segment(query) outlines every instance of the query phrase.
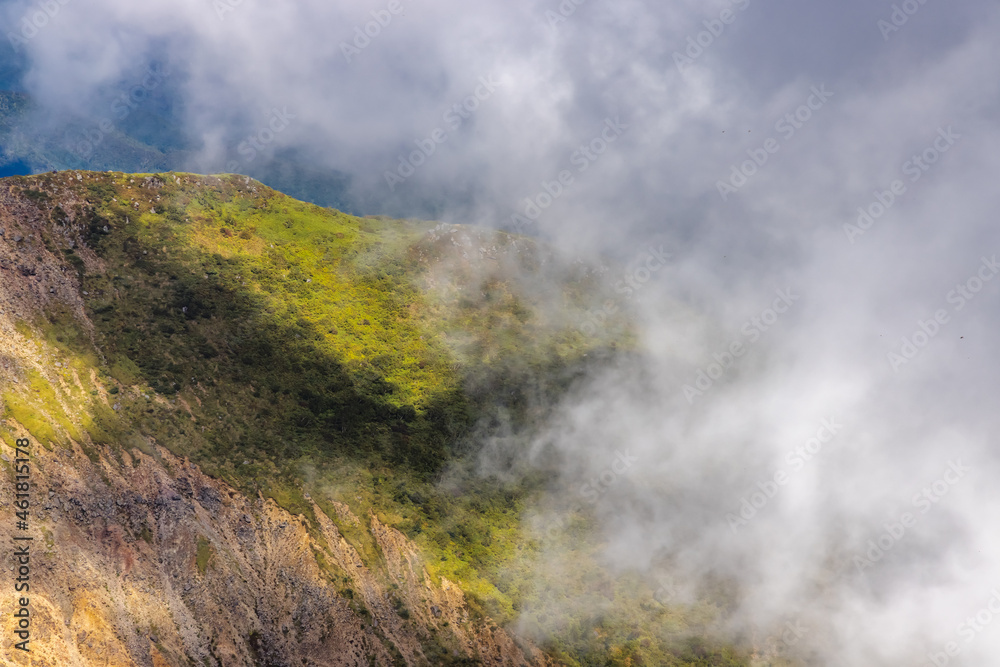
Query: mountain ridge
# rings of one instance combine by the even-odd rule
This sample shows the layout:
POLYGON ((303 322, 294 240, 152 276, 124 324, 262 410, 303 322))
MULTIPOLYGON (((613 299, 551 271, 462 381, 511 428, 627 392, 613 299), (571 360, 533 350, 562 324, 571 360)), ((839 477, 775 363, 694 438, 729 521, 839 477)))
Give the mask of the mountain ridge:
MULTIPOLYGON (((44 494, 31 528, 47 548, 42 588, 52 635, 45 645, 55 664, 86 664, 113 654, 125 664, 468 664, 589 664, 600 656, 618 656, 612 664, 739 664, 732 650, 711 640, 668 647, 666 636, 620 623, 602 629, 601 613, 573 622, 595 630, 535 646, 508 628, 538 595, 533 564, 545 548, 521 525, 532 500, 547 487, 546 474, 527 469, 508 479, 476 473, 475 447, 485 438, 517 453, 553 404, 592 369, 627 351, 632 331, 626 319, 610 319, 597 335, 584 335, 578 325, 592 303, 604 301, 600 270, 561 258, 535 241, 499 232, 420 221, 357 218, 293 200, 245 176, 68 172, 0 180, 0 356, 1 440, 8 460, 17 438, 27 437, 39 447, 37 486, 44 494), (93 582, 51 562, 69 556, 87 561, 93 582), (297 589, 314 591, 330 614, 296 595, 297 589), (313 617, 326 614, 327 632, 313 617)), ((706 607, 686 613, 654 608, 653 619, 703 635, 712 633, 706 607)), ((583 515, 569 529, 588 525, 583 515)))
MULTIPOLYGON (((114 233, 87 200, 113 176, 74 172, 22 179, 0 196, 4 251, 0 256, 0 310, 6 335, 3 353, 4 439, 28 438, 39 443, 34 484, 47 492, 33 516, 49 546, 46 555, 65 564, 44 568, 40 593, 36 593, 35 655, 53 664, 87 664, 103 658, 118 664, 183 664, 186 658, 215 660, 222 664, 283 664, 293 656, 319 664, 444 664, 486 654, 503 656, 498 664, 547 664, 536 648, 530 661, 504 630, 471 618, 461 590, 444 576, 434 577, 422 567, 416 546, 371 513, 367 530, 345 504, 334 515, 367 531, 378 555, 370 569, 307 492, 300 494, 309 518, 280 507, 273 497, 245 495, 157 444, 154 438, 132 435, 128 445, 110 448, 99 439, 112 440, 91 418, 73 418, 88 389, 98 421, 111 424, 131 393, 138 393, 160 408, 196 414, 198 394, 172 402, 147 386, 133 392, 110 373, 99 379, 97 369, 115 367, 99 344, 100 335, 91 319, 104 305, 94 307, 85 277, 110 271, 109 261, 91 248, 93 237, 114 233), (300 615, 332 618, 337 632, 321 632, 307 623, 289 638, 272 631, 282 617, 297 619, 300 615), (256 600, 233 624, 217 623, 225 608, 256 600), (302 585, 326 602, 295 601, 289 593, 302 585), (24 386, 44 399, 37 402, 14 398, 24 386), (69 321, 79 324, 84 340, 66 338, 69 321), (90 343, 94 356, 84 362, 71 356, 90 343), (60 333, 41 334, 46 319, 59 321, 60 333), (69 609, 66 632, 54 632, 61 625, 57 608, 69 609), (72 573, 79 566, 96 580, 85 584, 72 573), (286 604, 261 605, 260 590, 286 604), (276 581, 275 569, 297 580, 276 581), (132 617, 148 615, 148 628, 132 617), (245 585, 226 593, 241 576, 245 585), (294 540, 281 532, 294 526, 294 540), (166 600, 169 614, 156 606, 166 600)), ((151 216, 168 177, 144 176, 151 216)), ((141 383, 141 369, 135 366, 133 380, 141 383)))

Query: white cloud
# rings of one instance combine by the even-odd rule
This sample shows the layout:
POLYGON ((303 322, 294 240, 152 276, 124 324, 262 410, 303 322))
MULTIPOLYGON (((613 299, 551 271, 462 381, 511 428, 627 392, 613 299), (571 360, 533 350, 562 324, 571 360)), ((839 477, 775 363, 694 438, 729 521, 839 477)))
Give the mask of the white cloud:
MULTIPOLYGON (((654 553, 671 553, 683 574, 726 573, 743 582, 740 619, 766 626, 794 617, 810 628, 799 647, 818 650, 830 664, 879 665, 917 664, 951 640, 965 617, 983 607, 1000 581, 1000 544, 991 525, 1000 504, 996 484, 998 282, 987 286, 913 362, 894 374, 885 359, 894 344, 942 306, 950 289, 973 274, 982 257, 1000 253, 996 178, 1000 165, 998 14, 990 3, 928 4, 885 43, 875 22, 892 8, 856 1, 820 8, 753 1, 684 75, 671 55, 730 3, 583 3, 553 30, 544 15, 558 2, 408 3, 349 64, 338 46, 387 4, 356 5, 311 0, 288 5, 246 0, 220 20, 208 0, 139 3, 73 0, 26 47, 33 67, 25 83, 47 109, 83 107, 157 58, 177 72, 185 128, 206 143, 197 165, 222 165, 244 135, 265 123, 270 109, 287 107, 298 117, 275 141, 354 177, 356 201, 375 209, 433 205, 453 219, 501 223, 568 165, 574 149, 597 135, 605 118, 619 116, 632 127, 538 221, 544 233, 569 252, 598 248, 627 254, 655 243, 669 247, 675 260, 642 294, 650 355, 640 389, 630 373, 595 378, 589 390, 566 404, 545 439, 566 456, 566 484, 612 466, 616 449, 629 448, 642 461, 602 494, 599 508, 619 566, 648 566, 654 553), (792 285, 803 300, 693 407, 680 391, 768 302, 774 290, 792 285), (845 430, 736 536, 724 516, 832 413, 843 419, 845 430), (975 470, 915 525, 878 566, 857 577, 850 560, 958 456, 975 470), (390 198, 383 175, 487 74, 503 82, 497 92, 390 198), (738 193, 721 202, 715 181, 776 132, 775 122, 824 82, 836 95, 738 193), (903 163, 949 125, 963 136, 854 246, 846 241, 843 225, 902 173, 903 163)), ((982 632, 962 653, 984 665, 1000 648, 996 633, 982 632)), ((8 3, 4 16, 16 21, 32 4, 8 3)))

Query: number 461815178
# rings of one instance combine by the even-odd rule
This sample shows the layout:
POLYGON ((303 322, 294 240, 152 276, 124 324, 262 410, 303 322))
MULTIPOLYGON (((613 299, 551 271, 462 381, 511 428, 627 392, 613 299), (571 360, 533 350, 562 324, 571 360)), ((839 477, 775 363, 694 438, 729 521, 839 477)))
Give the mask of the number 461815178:
POLYGON ((29 452, 24 449, 30 446, 30 441, 26 439, 16 439, 15 477, 16 499, 14 504, 17 509, 16 515, 19 521, 27 521, 30 485, 29 478, 30 471, 28 458, 29 452))

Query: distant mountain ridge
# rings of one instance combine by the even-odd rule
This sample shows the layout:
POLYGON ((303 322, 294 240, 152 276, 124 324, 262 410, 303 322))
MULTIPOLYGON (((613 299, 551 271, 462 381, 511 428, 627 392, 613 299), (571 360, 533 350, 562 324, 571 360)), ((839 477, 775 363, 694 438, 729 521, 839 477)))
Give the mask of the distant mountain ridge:
MULTIPOLYGON (((33 113, 33 100, 28 93, 0 89, 0 176, 21 175, 71 169, 78 170, 144 172, 187 169, 197 157, 198 142, 188 138, 168 93, 154 86, 143 94, 164 97, 158 104, 149 103, 144 96, 137 102, 122 102, 120 98, 126 91, 110 101, 103 113, 68 116, 53 127, 52 122, 40 123, 33 113)), ((240 170, 304 201, 349 210, 352 202, 347 193, 351 182, 347 175, 314 165, 296 150, 280 149, 257 157, 253 162, 235 162, 240 170)), ((234 146, 230 158, 238 157, 237 146, 234 146)))

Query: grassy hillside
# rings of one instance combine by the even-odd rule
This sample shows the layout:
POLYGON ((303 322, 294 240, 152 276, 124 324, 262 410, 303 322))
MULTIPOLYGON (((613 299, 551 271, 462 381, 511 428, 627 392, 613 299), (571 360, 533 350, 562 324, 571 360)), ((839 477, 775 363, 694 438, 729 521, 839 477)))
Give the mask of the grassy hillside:
MULTIPOLYGON (((369 534, 339 519, 332 502, 344 502, 360 517, 371 511, 422 546, 431 573, 459 582, 479 611, 505 624, 552 598, 535 576, 543 545, 525 533, 524 515, 547 481, 539 474, 487 478, 474 473, 478 443, 500 437, 516 452, 551 405, 595 364, 602 364, 631 347, 629 324, 614 322, 596 336, 584 336, 577 326, 604 291, 594 270, 563 261, 531 240, 496 232, 411 220, 362 219, 297 201, 241 176, 64 172, 3 180, 0 187, 32 210, 41 245, 25 234, 17 249, 29 265, 57 261, 79 276, 84 314, 51 300, 40 317, 20 322, 17 329, 54 361, 50 375, 27 373, 21 384, 2 387, 4 414, 23 424, 48 447, 66 446, 70 439, 119 452, 159 443, 251 495, 262 493, 316 524, 306 497, 314 498, 369 563, 380 558, 369 534)), ((600 544, 586 539, 590 518, 579 512, 558 537, 578 545, 572 548, 573 588, 558 593, 581 600, 593 595, 595 604, 555 629, 547 648, 569 664, 745 665, 729 650, 686 638, 711 626, 719 610, 709 604, 681 610, 660 606, 636 577, 605 581, 595 563, 600 544)), ((530 617, 521 621, 548 628, 547 619, 530 617)))

